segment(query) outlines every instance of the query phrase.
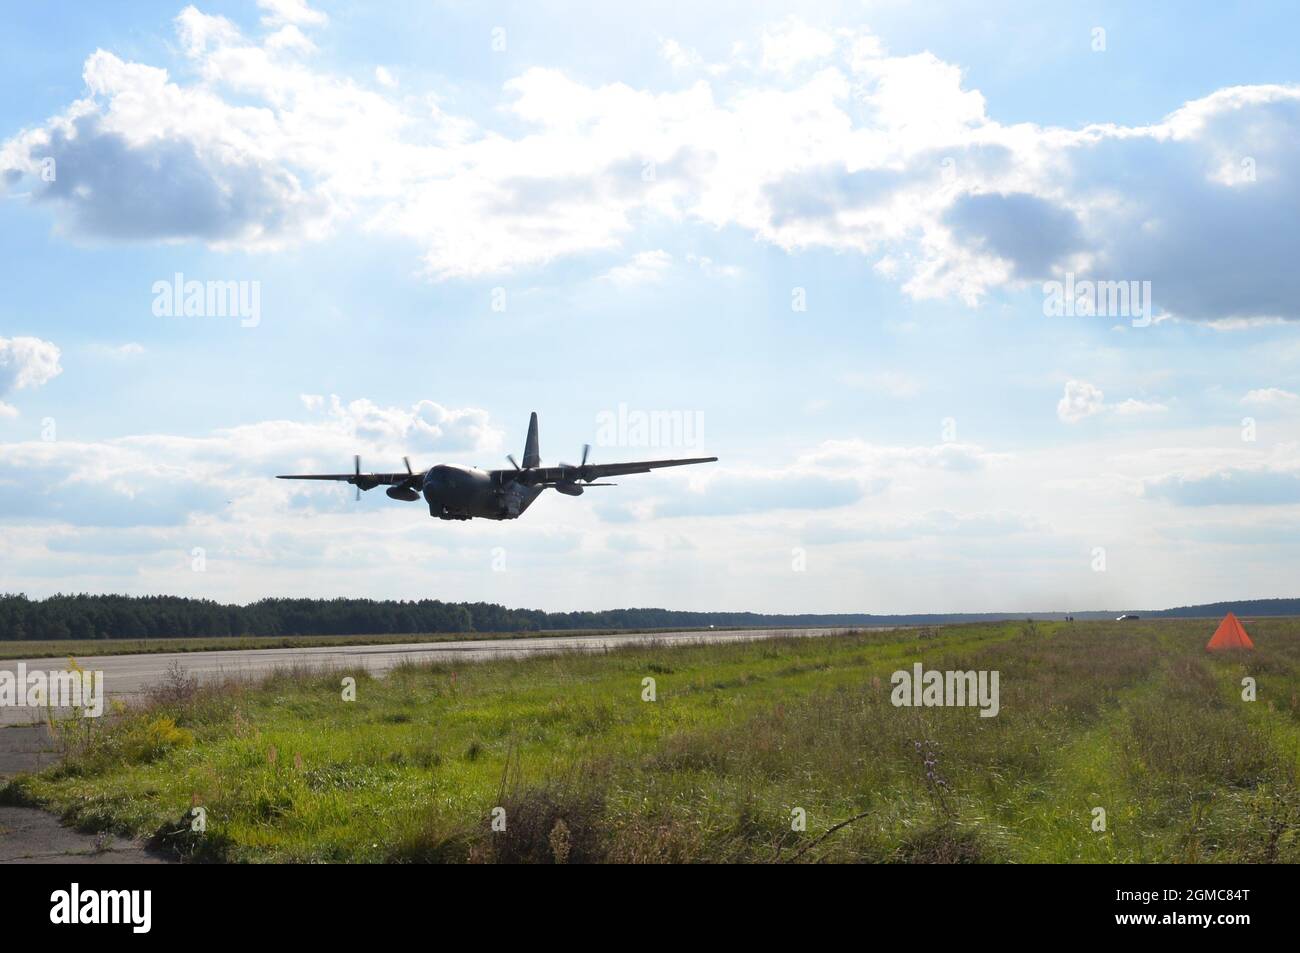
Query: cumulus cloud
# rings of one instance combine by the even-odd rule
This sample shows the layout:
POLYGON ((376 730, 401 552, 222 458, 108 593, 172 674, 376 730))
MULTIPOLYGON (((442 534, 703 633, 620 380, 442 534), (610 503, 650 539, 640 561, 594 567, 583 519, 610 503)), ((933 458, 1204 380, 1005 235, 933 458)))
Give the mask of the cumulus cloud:
POLYGON ((99 49, 85 63, 86 96, 40 126, 20 132, 0 146, 0 169, 32 179, 32 200, 55 207, 69 233, 113 240, 197 240, 220 246, 267 248, 318 238, 348 223, 418 243, 430 278, 469 277, 544 264, 560 257, 616 250, 647 221, 742 229, 784 250, 820 247, 862 254, 916 298, 955 297, 975 305, 994 289, 1059 276, 1064 269, 1099 280, 1150 281, 1160 314, 1234 327, 1260 321, 1300 319, 1300 271, 1292 267, 1300 237, 1300 86, 1235 86, 1180 105, 1149 126, 1100 123, 1076 129, 993 120, 981 92, 967 87, 961 68, 928 52, 894 53, 866 31, 824 31, 790 17, 735 50, 720 84, 717 70, 669 38, 661 46, 680 74, 678 87, 660 92, 619 83, 588 85, 557 69, 535 66, 506 81, 498 104, 507 133, 444 109, 437 94, 400 97, 377 67, 378 88, 313 66, 306 31, 323 28, 328 19, 299 0, 264 0, 263 37, 250 36, 234 22, 187 7, 175 21, 189 81, 99 49), (58 178, 46 183, 38 174, 42 159, 56 159, 58 178))
POLYGON ((687 263, 695 266, 708 278, 735 278, 741 275, 742 269, 736 266, 717 263, 711 258, 707 256, 698 256, 690 252, 686 256, 687 263))
POLYGON ((957 240, 973 250, 1008 263, 1017 278, 1030 279, 1048 274, 1070 254, 1079 251, 1083 244, 1079 221, 1072 211, 1030 193, 972 193, 959 196, 943 215, 943 223, 949 227, 957 240))
POLYGON ((1057 406, 1057 417, 1066 423, 1073 423, 1098 413, 1104 405, 1104 394, 1100 389, 1085 381, 1070 380, 1066 383, 1064 393, 1057 406))
MULTIPOLYGON (((20 337, 8 338, 0 337, 0 399, 14 391, 41 386, 61 373, 59 348, 51 342, 33 337, 20 337)), ((0 400, 0 416, 15 416, 18 410, 0 400)))
POLYGON ((300 395, 306 409, 322 412, 335 431, 379 447, 407 446, 411 451, 436 450, 459 452, 475 450, 495 452, 501 448, 502 432, 491 425, 487 411, 476 408, 450 409, 430 400, 422 400, 409 407, 383 407, 363 398, 344 403, 337 395, 330 395, 328 402, 320 395, 300 395))
POLYGON ((760 61, 763 69, 788 73, 805 62, 821 60, 831 55, 835 49, 836 41, 832 35, 808 25, 796 17, 790 17, 781 23, 764 31, 760 41, 760 61))
POLYGON ((676 69, 681 69, 700 65, 703 61, 698 52, 685 46, 679 42, 670 38, 665 38, 660 41, 660 52, 665 61, 676 69))
POLYGON ((1300 403, 1300 395, 1277 387, 1250 390, 1242 399, 1242 403, 1250 405, 1269 407, 1293 407, 1300 403))
POLYGON ((268 26, 296 25, 322 25, 328 22, 328 17, 324 13, 310 8, 305 0, 257 0, 257 6, 266 12, 261 21, 268 26))
POLYGON ((1129 398, 1117 403, 1106 403, 1102 389, 1086 381, 1072 380, 1066 382, 1063 395, 1057 405, 1057 417, 1065 423, 1076 423, 1088 417, 1104 412, 1112 413, 1122 417, 1135 417, 1163 413, 1169 408, 1163 403, 1129 398))
POLYGON ((601 276, 602 279, 624 287, 647 284, 660 280, 672 265, 672 255, 660 249, 636 253, 630 260, 611 269, 601 276))

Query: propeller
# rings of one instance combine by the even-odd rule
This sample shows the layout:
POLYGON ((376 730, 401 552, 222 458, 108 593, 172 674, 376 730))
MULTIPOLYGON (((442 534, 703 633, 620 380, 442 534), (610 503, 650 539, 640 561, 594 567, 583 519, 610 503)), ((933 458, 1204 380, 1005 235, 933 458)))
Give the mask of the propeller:
POLYGON ((587 461, 591 448, 591 444, 583 444, 581 458, 581 464, 576 468, 572 465, 564 462, 559 463, 561 467, 576 469, 579 470, 577 479, 586 479, 589 483, 592 478, 587 476, 586 467, 587 461))
POLYGON ((521 469, 519 465, 515 459, 512 454, 507 454, 507 458, 514 467, 516 471, 521 469))
POLYGON ((378 482, 372 474, 363 474, 361 470, 360 458, 360 454, 354 454, 354 476, 350 481, 356 488, 355 500, 359 501, 363 490, 367 491, 378 485, 378 482))
POLYGON ((409 477, 400 480, 389 486, 385 493, 392 499, 406 501, 414 501, 419 499, 418 485, 420 476, 413 470, 409 457, 402 458, 409 477))

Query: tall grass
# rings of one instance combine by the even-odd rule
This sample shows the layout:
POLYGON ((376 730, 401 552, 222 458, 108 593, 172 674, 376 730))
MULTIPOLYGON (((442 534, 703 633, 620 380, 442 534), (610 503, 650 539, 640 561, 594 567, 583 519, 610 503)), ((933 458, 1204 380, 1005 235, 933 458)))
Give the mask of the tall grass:
POLYGON ((1207 656, 1202 647, 1213 627, 1197 621, 1005 624, 671 648, 649 645, 603 653, 460 665, 402 665, 380 681, 359 671, 285 670, 258 684, 176 687, 100 731, 60 767, 11 785, 6 795, 46 804, 87 829, 149 835, 184 857, 229 860, 505 862, 795 862, 1294 861, 1300 859, 1296 766, 1300 751, 1300 621, 1274 619, 1248 625, 1260 649, 1246 656, 1207 656), (890 673, 918 661, 930 669, 1000 671, 1000 714, 983 719, 976 708, 895 708, 890 702, 890 673), (179 822, 195 803, 207 809, 208 831, 196 836, 179 822), (1255 677, 1259 700, 1241 701, 1240 680, 1255 677), (344 674, 357 678, 356 702, 339 697, 344 674), (656 701, 641 700, 646 677, 655 679, 656 701), (1092 829, 1097 808, 1105 811, 1106 830, 1092 829))

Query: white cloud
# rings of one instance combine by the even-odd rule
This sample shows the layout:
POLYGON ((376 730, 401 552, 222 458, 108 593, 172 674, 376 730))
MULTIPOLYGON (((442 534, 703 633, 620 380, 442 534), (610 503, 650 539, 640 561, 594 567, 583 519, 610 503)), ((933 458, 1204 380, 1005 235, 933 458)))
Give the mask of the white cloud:
POLYGON ((1057 405, 1057 417, 1065 423, 1075 423, 1086 418, 1104 412, 1123 417, 1138 417, 1164 413, 1169 409, 1164 403, 1129 398, 1117 403, 1106 403, 1102 389, 1086 381, 1070 380, 1065 384, 1064 393, 1057 405))
MULTIPOLYGON (((500 107, 513 129, 503 133, 446 110, 430 90, 426 113, 382 84, 374 89, 309 65, 310 44, 297 27, 323 25, 325 16, 294 0, 265 0, 267 37, 250 38, 229 20, 188 7, 176 19, 192 82, 100 50, 86 58, 87 96, 41 126, 18 133, 0 148, 0 168, 35 174, 41 157, 59 159, 57 181, 36 183, 32 195, 61 209, 65 229, 104 239, 200 240, 219 247, 274 248, 327 235, 348 223, 418 243, 430 278, 470 277, 545 264, 562 257, 617 249, 644 223, 688 221, 741 229, 786 250, 820 247, 863 254, 916 298, 955 297, 975 305, 994 288, 1056 277, 1065 269, 1107 280, 1151 280, 1162 313, 1232 327, 1300 317, 1300 275, 1286 257, 1299 223, 1287 213, 1300 193, 1300 86, 1230 87, 1180 106, 1146 127, 1100 124, 1074 129, 993 120, 979 91, 967 88, 960 67, 927 52, 894 54, 868 32, 827 32, 790 18, 761 34, 758 70, 736 53, 725 84, 703 79, 663 93, 617 82, 589 86, 554 68, 532 67, 505 83, 500 107), (1247 181, 1232 171, 1243 153, 1255 158, 1259 175, 1247 181), (145 177, 160 185, 141 201, 125 184, 145 177)), ((663 55, 683 68, 696 61, 679 43, 663 40, 663 55)))
POLYGON ((717 263, 707 256, 698 256, 690 252, 684 257, 688 264, 696 265, 708 278, 737 278, 743 273, 742 269, 736 266, 717 263))
POLYGON ((298 27, 291 25, 285 25, 267 38, 265 44, 267 49, 274 52, 283 51, 301 54, 310 54, 316 50, 316 46, 298 27))
POLYGON ((395 89, 399 84, 397 78, 388 69, 383 66, 377 66, 375 69, 375 75, 376 81, 386 88, 395 89))
POLYGON ((1057 415, 1063 422, 1074 423, 1101 411, 1104 404, 1104 394, 1100 389, 1085 381, 1070 380, 1065 385, 1064 393, 1057 406, 1057 415))
POLYGON ((0 338, 0 395, 15 390, 41 386, 61 373, 59 348, 51 342, 33 337, 0 338))
MULTIPOLYGON (((61 373, 60 350, 54 343, 33 337, 22 337, 6 338, 0 337, 0 397, 7 396, 14 391, 41 386, 61 373)), ((0 402, 0 416, 9 417, 17 416, 18 411, 10 405, 0 402)))
POLYGON ((267 13, 262 18, 262 23, 268 26, 295 25, 323 25, 328 22, 328 15, 310 8, 305 0, 257 0, 257 5, 267 13))
POLYGON ((127 342, 119 345, 101 345, 96 348, 99 352, 113 358, 126 358, 138 356, 144 354, 146 349, 140 344, 136 342, 127 342))
POLYGON ((1300 401, 1300 395, 1280 388, 1270 387, 1249 391, 1242 399, 1242 403, 1261 406, 1281 406, 1285 407, 1294 406, 1300 401))
POLYGON ((501 447, 501 432, 490 425, 488 412, 475 408, 450 409, 432 401, 422 400, 408 408, 379 406, 367 399, 357 399, 344 404, 337 395, 330 395, 327 408, 324 401, 304 394, 303 401, 309 410, 324 409, 337 431, 381 448, 406 447, 413 452, 436 450, 455 452, 472 451, 498 451, 501 447))
POLYGON ((672 265, 672 256, 664 250, 651 250, 635 254, 628 262, 611 269, 601 276, 602 279, 624 287, 646 284, 660 280, 672 265))
POLYGON ((788 73, 798 66, 810 61, 824 59, 831 55, 836 45, 835 38, 830 34, 815 28, 792 16, 781 23, 763 32, 760 42, 761 65, 763 69, 788 73))
POLYGON ((674 69, 684 69, 700 66, 703 60, 696 51, 686 47, 674 39, 666 38, 661 40, 660 47, 660 52, 665 61, 669 63, 674 69))

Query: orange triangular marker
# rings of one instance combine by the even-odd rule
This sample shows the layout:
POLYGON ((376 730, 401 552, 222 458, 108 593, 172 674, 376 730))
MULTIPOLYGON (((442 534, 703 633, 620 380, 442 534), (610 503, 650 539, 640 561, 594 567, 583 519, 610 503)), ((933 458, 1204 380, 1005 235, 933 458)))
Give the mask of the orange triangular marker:
POLYGON ((1230 611, 1225 616, 1211 639, 1206 645, 1206 649, 1212 651, 1239 649, 1253 649, 1254 645, 1234 613, 1230 611))

